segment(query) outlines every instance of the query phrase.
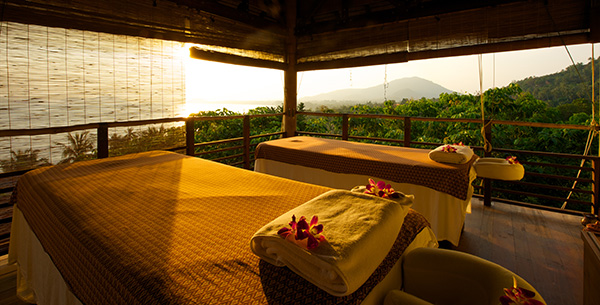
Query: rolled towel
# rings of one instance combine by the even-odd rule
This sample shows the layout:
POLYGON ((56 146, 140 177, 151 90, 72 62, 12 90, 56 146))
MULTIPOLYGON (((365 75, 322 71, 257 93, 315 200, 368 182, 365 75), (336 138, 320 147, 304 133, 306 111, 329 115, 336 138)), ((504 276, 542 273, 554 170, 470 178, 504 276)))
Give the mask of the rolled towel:
POLYGON ((429 158, 437 162, 445 163, 462 164, 466 163, 471 160, 474 154, 473 150, 469 146, 461 145, 455 145, 448 144, 437 147, 429 152, 429 158), (447 147, 450 147, 450 151, 445 151, 447 147))
MULTIPOLYGON (((362 285, 385 258, 396 239, 408 210, 408 206, 394 201, 370 195, 343 190, 331 190, 285 213, 257 231, 251 239, 251 249, 259 257, 276 266, 285 266, 315 285, 334 296, 344 296, 352 293, 362 285), (323 234, 327 241, 319 243, 318 247, 309 251, 277 235, 279 229, 287 226, 293 215, 297 217, 305 216, 309 219, 316 214, 324 228, 323 234)), ((405 197, 404 203, 412 202, 412 197, 405 197)))

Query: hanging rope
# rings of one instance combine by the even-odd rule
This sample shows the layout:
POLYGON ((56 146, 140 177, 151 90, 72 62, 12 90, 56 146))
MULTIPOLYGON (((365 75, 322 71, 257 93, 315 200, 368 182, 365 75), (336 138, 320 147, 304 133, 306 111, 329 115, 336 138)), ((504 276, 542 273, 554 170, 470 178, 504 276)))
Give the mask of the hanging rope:
MULTIPOLYGON (((592 72, 592 84, 591 93, 592 115, 592 120, 589 133, 584 151, 584 156, 589 154, 594 137, 597 135, 597 131, 595 129, 597 123, 595 119, 595 78, 594 57, 595 59, 594 50, 594 46, 592 43, 592 66, 591 64, 592 72)), ((565 209, 568 201, 572 195, 575 188, 577 184, 577 180, 575 180, 572 187, 561 208, 561 209, 565 209)), ((585 159, 581 159, 580 168, 583 167, 586 161, 585 159)), ((579 169, 576 178, 579 179, 582 171, 583 170, 579 169)))
POLYGON ((595 71, 594 64, 595 60, 594 49, 594 45, 592 42, 591 54, 592 52, 592 59, 591 63, 592 73, 592 95, 591 99, 592 105, 592 121, 591 123, 592 127, 595 127, 597 123, 596 124, 595 115, 595 71))
MULTIPOLYGON (((596 133, 591 131, 588 134, 588 136, 585 149, 584 151, 584 155, 588 154, 591 147, 591 143, 593 142, 593 138, 595 137, 596 133)), ((565 209, 568 201, 573 193, 573 191, 575 188, 577 184, 577 180, 575 180, 571 189, 571 190, 563 203, 563 204, 560 209, 565 209)), ((579 179, 582 169, 579 169, 576 178, 579 179)), ((584 167, 585 159, 582 159, 580 166, 580 167, 584 167)))
POLYGON ((482 54, 479 54, 478 58, 479 68, 479 77, 480 93, 481 115, 482 123, 481 134, 483 139, 484 145, 484 149, 487 153, 491 152, 492 148, 491 142, 487 139, 486 132, 487 127, 492 123, 490 121, 486 123, 485 118, 484 104, 483 83, 483 73, 482 54))
POLYGON ((349 72, 349 78, 350 86, 352 89, 353 85, 352 74, 352 69, 350 69, 349 72))
POLYGON ((387 73, 387 64, 385 65, 384 76, 384 85, 383 83, 384 91, 384 102, 387 101, 387 90, 388 86, 387 73))

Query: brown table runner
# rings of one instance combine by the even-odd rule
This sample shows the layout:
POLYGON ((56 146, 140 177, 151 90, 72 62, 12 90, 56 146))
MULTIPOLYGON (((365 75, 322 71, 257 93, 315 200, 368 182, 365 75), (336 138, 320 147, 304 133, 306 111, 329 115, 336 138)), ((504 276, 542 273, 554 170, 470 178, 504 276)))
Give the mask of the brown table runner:
POLYGON ((470 180, 469 175, 470 167, 477 157, 475 156, 466 164, 447 164, 434 161, 428 157, 429 150, 344 141, 302 136, 269 141, 260 143, 257 147, 255 155, 257 159, 264 159, 326 170, 331 172, 363 175, 381 178, 400 183, 407 183, 424 186, 453 196, 462 200, 467 200, 470 180))

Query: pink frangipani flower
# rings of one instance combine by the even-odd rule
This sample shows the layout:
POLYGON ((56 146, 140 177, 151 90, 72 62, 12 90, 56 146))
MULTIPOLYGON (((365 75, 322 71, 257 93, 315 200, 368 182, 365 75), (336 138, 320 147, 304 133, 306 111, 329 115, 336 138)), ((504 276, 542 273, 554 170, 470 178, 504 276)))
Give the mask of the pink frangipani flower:
POLYGON ((451 145, 448 144, 448 145, 443 146, 442 149, 443 152, 453 153, 457 153, 457 149, 451 145))
POLYGON ((373 179, 369 179, 369 183, 366 187, 365 194, 369 194, 377 196, 384 198, 399 198, 400 196, 391 186, 390 184, 387 184, 383 181, 378 181, 376 184, 373 179))
POLYGON ((512 304, 519 305, 545 305, 544 303, 538 300, 534 299, 535 293, 527 289, 518 287, 516 279, 513 276, 513 287, 508 288, 504 288, 505 295, 500 297, 500 301, 502 305, 508 305, 512 304))
POLYGON ((510 157, 506 157, 507 162, 510 164, 520 164, 520 162, 518 161, 516 156, 508 156, 510 157))
POLYGON ((296 218, 293 214, 292 220, 289 224, 290 227, 284 227, 278 230, 277 234, 283 238, 300 246, 309 250, 315 249, 319 244, 319 242, 325 241, 325 237, 321 234, 323 231, 323 225, 318 223, 318 216, 313 216, 310 223, 307 222, 305 217, 302 215, 296 223, 296 218))

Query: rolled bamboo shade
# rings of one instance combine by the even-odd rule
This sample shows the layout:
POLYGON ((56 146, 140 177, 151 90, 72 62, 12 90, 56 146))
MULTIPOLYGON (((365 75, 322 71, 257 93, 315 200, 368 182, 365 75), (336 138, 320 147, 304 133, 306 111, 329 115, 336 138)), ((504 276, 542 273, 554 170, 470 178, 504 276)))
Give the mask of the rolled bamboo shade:
POLYGON ((0 129, 19 129, 57 127, 100 122, 139 120, 179 116, 185 101, 185 71, 182 59, 183 45, 178 42, 42 26, 8 22, 2 22, 0 26, 0 104, 0 129))

